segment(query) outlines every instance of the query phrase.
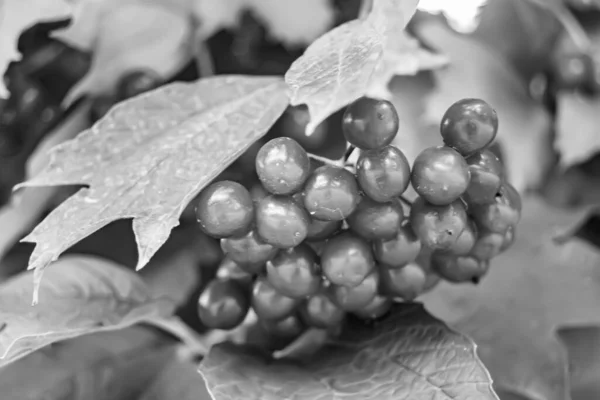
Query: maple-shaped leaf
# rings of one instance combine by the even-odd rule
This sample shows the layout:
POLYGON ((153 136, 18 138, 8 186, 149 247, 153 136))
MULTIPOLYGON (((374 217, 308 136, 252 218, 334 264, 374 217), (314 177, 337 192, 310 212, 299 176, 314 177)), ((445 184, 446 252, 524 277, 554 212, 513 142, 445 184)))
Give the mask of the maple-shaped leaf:
MULTIPOLYGON (((69 17, 72 10, 68 0, 0 0, 0 77, 3 76, 8 65, 12 61, 17 61, 21 58, 17 48, 17 42, 20 35, 23 31, 39 22, 45 22, 64 19, 69 17)), ((0 78, 0 97, 6 97, 8 93, 3 81, 0 78)))
POLYGON ((20 186, 77 185, 88 185, 56 208, 23 240, 36 243, 28 268, 37 270, 36 283, 41 277, 41 271, 67 248, 116 219, 133 218, 133 228, 139 252, 138 269, 143 267, 168 237, 184 208, 203 188, 267 131, 288 105, 286 86, 280 77, 216 76, 188 84, 174 83, 119 104, 90 129, 53 149, 50 163, 43 172, 20 186))
POLYGON ((433 315, 471 336, 478 345, 478 352, 493 377, 495 387, 499 392, 516 393, 525 399, 570 400, 566 353, 556 333, 563 326, 600 324, 600 250, 577 238, 565 239, 565 232, 582 219, 588 210, 566 211, 549 206, 538 198, 525 198, 523 205, 523 217, 517 228, 517 239, 511 248, 492 260, 490 271, 479 285, 442 283, 421 298, 433 315), (556 241, 558 233, 562 240, 556 241))
MULTIPOLYGON (((379 0, 374 2, 370 14, 364 19, 350 21, 335 28, 319 38, 309 46, 303 55, 295 61, 285 75, 285 79, 291 90, 291 105, 307 104, 311 119, 306 128, 308 134, 312 133, 317 126, 331 114, 367 93, 372 81, 376 75, 386 49, 393 48, 394 40, 403 40, 398 35, 405 27, 416 11, 418 0, 379 0)), ((396 66, 399 70, 403 66, 396 66)))
POLYGON ((551 120, 547 111, 543 106, 532 99, 525 83, 508 63, 485 46, 467 36, 456 34, 437 21, 423 22, 417 26, 418 36, 433 46, 444 50, 451 62, 447 68, 433 71, 436 79, 436 88, 427 100, 426 119, 433 124, 439 124, 446 109, 455 102, 464 98, 480 98, 486 101, 498 112, 499 128, 496 140, 502 147, 509 180, 518 190, 538 186, 553 160, 551 148, 550 133, 551 120))
POLYGON ((117 1, 103 1, 83 0, 72 25, 54 35, 59 39, 77 47, 92 52, 90 71, 66 94, 65 105, 84 95, 96 96, 114 93, 119 80, 129 72, 139 70, 149 70, 166 80, 182 68, 192 57, 191 35, 192 31, 190 11, 179 4, 182 0, 168 0, 165 5, 161 2, 117 1))
POLYGON ((402 399, 421 400, 437 398, 468 399, 498 399, 492 389, 489 375, 477 357, 474 343, 468 338, 449 329, 440 321, 430 316, 420 304, 396 305, 389 317, 377 324, 367 326, 357 323, 345 330, 346 334, 336 343, 328 345, 306 364, 299 364, 286 360, 273 360, 257 350, 229 344, 214 346, 199 367, 206 381, 208 388, 214 400, 228 400, 242 398, 270 400, 281 399, 376 399, 381 400, 402 399))
POLYGON ((159 321, 171 315, 174 311, 174 304, 170 301, 152 296, 151 291, 136 274, 112 262, 89 256, 67 256, 58 261, 39 288, 41 303, 35 306, 31 305, 32 289, 30 272, 23 273, 0 284, 0 367, 10 363, 36 350, 55 342, 99 331, 120 329, 137 323, 159 321))

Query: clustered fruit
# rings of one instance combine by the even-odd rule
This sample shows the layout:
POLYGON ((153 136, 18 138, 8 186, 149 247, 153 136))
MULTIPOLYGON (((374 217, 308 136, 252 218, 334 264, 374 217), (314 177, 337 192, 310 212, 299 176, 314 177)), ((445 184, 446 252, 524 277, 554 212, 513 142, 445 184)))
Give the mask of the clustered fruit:
POLYGON ((497 114, 485 101, 466 98, 452 105, 442 119, 441 130, 444 146, 426 148, 415 159, 412 169, 402 151, 391 144, 399 128, 398 114, 390 102, 361 97, 348 107, 343 118, 343 133, 350 148, 359 148, 360 154, 355 164, 345 168, 328 164, 318 165, 296 141, 286 136, 272 139, 261 147, 256 156, 256 170, 260 183, 249 189, 234 181, 219 181, 208 186, 198 197, 196 212, 197 220, 205 233, 220 240, 225 255, 214 278, 199 297, 199 317, 208 328, 231 329, 242 323, 251 307, 266 331, 274 334, 299 335, 306 326, 338 332, 348 313, 369 321, 384 316, 395 301, 411 301, 444 279, 450 282, 478 282, 488 271, 490 260, 512 244, 521 209, 520 194, 505 180, 501 161, 487 148, 496 136, 498 124, 497 114), (418 196, 412 205, 403 195, 411 183, 418 196))

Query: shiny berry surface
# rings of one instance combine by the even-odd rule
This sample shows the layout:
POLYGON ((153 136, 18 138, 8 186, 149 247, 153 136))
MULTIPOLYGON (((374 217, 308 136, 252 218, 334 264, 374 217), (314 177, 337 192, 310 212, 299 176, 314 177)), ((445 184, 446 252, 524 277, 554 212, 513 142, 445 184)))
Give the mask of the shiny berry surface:
POLYGON ((269 336, 274 336, 278 338, 294 338, 301 334, 305 328, 304 325, 298 316, 294 314, 280 320, 260 320, 260 324, 261 326, 269 336))
POLYGON ((270 284, 266 277, 260 275, 255 282, 252 292, 252 308, 260 319, 271 320, 278 320, 283 319, 291 315, 298 303, 297 300, 293 299, 282 294, 270 284))
POLYGON ((308 241, 319 241, 324 240, 328 238, 340 230, 342 226, 342 221, 324 221, 313 218, 311 218, 306 239, 308 241))
POLYGON ((265 189, 274 194, 291 194, 299 190, 307 179, 310 172, 310 161, 306 152, 295 140, 285 137, 280 137, 271 140, 261 147, 256 156, 256 172, 265 189))
POLYGON ((348 217, 347 222, 351 230, 358 235, 368 240, 381 239, 390 239, 395 237, 399 230, 403 217, 403 210, 401 206, 398 202, 379 203, 372 200, 368 197, 363 197, 355 211, 348 217))
POLYGON ((235 280, 225 280, 215 279, 208 284, 200 296, 198 302, 198 314, 200 319, 205 326, 214 329, 222 329, 227 330, 232 329, 239 325, 245 318, 249 308, 250 303, 247 295, 241 286, 235 280))
POLYGON ((431 249, 445 250, 451 247, 456 241, 467 225, 467 216, 465 208, 462 202, 458 200, 448 205, 442 206, 438 206, 427 203, 424 199, 418 198, 413 203, 410 214, 410 222, 413 230, 423 245, 431 249))
POLYGON ((484 230, 499 233, 505 233, 509 227, 514 226, 519 222, 520 218, 519 203, 513 198, 514 194, 509 187, 503 185, 496 196, 494 203, 477 205, 470 207, 469 211, 480 230, 484 230))
POLYGON ((307 244, 302 244, 291 249, 281 250, 272 260, 268 261, 266 267, 268 280, 274 288, 284 295, 294 298, 304 298, 313 294, 319 290, 321 283, 320 266, 319 268, 317 255, 307 244))
POLYGON ((375 268, 364 280, 354 287, 350 287, 339 285, 331 285, 329 288, 333 300, 339 307, 346 311, 354 311, 366 306, 374 299, 377 294, 380 280, 378 271, 375 268))
POLYGON ((467 204, 482 204, 494 202, 494 198, 498 191, 502 183, 503 175, 503 166, 497 156, 487 149, 472 155, 466 160, 469 168, 471 179, 466 191, 463 196, 467 204))
POLYGON ((503 243, 501 247, 500 252, 503 252, 512 246, 515 240, 516 236, 516 228, 514 227, 509 227, 505 233, 503 243))
POLYGON ((256 208, 256 228, 259 235, 262 240, 278 248, 289 248, 299 244, 307 237, 310 220, 308 213, 291 197, 283 196, 271 195, 260 201, 256 208))
POLYGON ((497 133, 498 127, 498 117, 496 112, 489 104, 482 100, 478 99, 467 98, 458 101, 450 106, 442 118, 440 130, 443 140, 446 145, 455 149, 461 154, 467 156, 475 152, 483 149, 493 141, 497 133))
POLYGON ((333 300, 324 291, 309 298, 301 307, 300 311, 303 319, 306 324, 313 327, 324 329, 337 327, 344 320, 345 312, 333 302, 333 300))
POLYGON ((455 243, 450 246, 446 251, 455 255, 467 255, 473 248, 478 237, 477 228, 473 221, 469 220, 469 221, 462 233, 460 234, 455 243))
POLYGON ((126 74, 120 79, 117 85, 117 95, 120 100, 124 100, 154 89, 159 87, 163 82, 163 80, 156 72, 148 70, 140 70, 136 71, 133 71, 126 74))
POLYGON ((380 275, 380 289, 382 294, 392 297, 399 297, 406 301, 411 301, 423 293, 427 279, 426 273, 420 266, 415 263, 410 263, 401 268, 390 268, 383 265, 379 267, 380 275))
POLYGON ((227 238, 221 240, 221 247, 224 253, 248 272, 256 274, 264 270, 266 262, 276 255, 278 249, 273 246, 262 241, 258 236, 255 230, 252 230, 243 236, 227 238))
POLYGON ((400 195, 406 190, 410 182, 410 166, 406 157, 402 151, 393 146, 387 146, 380 149, 365 151, 361 153, 357 161, 356 168, 356 175, 360 187, 367 196, 376 201, 381 202, 387 202, 400 195))
POLYGON ((359 148, 364 150, 381 148, 391 143, 397 133, 399 126, 399 117, 393 104, 385 100, 378 100, 364 97, 357 100, 348 106, 343 117, 342 127, 345 138, 351 144, 359 148))
POLYGON ((325 165, 316 169, 309 177, 305 185, 304 192, 304 206, 312 218, 323 220, 342 220, 346 218, 354 211, 358 204, 360 199, 358 185, 353 174, 345 169, 327 165, 325 165))
POLYGON ((371 248, 368 242, 356 235, 347 231, 339 234, 330 239, 325 245, 322 251, 321 258, 321 265, 323 273, 331 282, 337 285, 352 287, 360 284, 374 268, 374 261, 371 248))
POLYGON ((388 313, 393 303, 392 299, 384 296, 377 295, 369 304, 359 309, 353 311, 353 314, 360 318, 368 320, 377 319, 382 317, 388 313))
POLYGON ((201 229, 207 234, 216 238, 222 238, 245 233, 248 229, 253 219, 254 213, 254 208, 251 196, 247 189, 239 183, 231 181, 221 181, 212 184, 203 190, 198 197, 196 208, 196 216, 201 229))
POLYGON ((496 233, 492 232, 486 232, 480 235, 470 253, 471 256, 476 258, 479 260, 489 260, 498 255, 501 251, 504 241, 505 234, 496 233))
POLYGON ((447 281, 456 283, 467 282, 475 280, 477 281, 485 275, 489 268, 489 260, 478 260, 477 258, 468 256, 457 256, 439 253, 441 254, 434 254, 432 258, 432 267, 435 272, 447 281))
POLYGON ((235 262, 230 257, 226 256, 221 261, 218 267, 216 275, 217 279, 228 280, 232 280, 236 281, 245 287, 249 286, 252 282, 253 278, 252 271, 248 271, 235 262))
POLYGON ((390 267, 401 267, 416 259, 420 252, 422 246, 420 241, 416 236, 408 220, 404 220, 400 226, 398 231, 394 238, 387 240, 376 240, 373 244, 374 256, 377 261, 390 267))
POLYGON ((466 190, 469 184, 470 178, 470 172, 467 164, 462 156, 450 147, 431 147, 424 150, 418 155, 414 162, 411 174, 411 182, 413 187, 417 193, 431 204, 440 205, 446 205, 451 203, 460 197, 466 190))

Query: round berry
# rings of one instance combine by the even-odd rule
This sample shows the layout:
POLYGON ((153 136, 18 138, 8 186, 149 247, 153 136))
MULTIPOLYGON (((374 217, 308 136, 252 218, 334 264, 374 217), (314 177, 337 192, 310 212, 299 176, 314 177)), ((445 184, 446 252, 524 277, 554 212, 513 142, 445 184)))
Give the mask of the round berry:
POLYGON ((351 144, 361 149, 377 149, 390 144, 396 135, 399 127, 399 117, 393 104, 385 100, 380 100, 364 97, 358 99, 348 106, 343 117, 342 127, 345 138, 351 144))
POLYGON ((324 240, 330 237, 341 229, 342 225, 342 221, 324 221, 312 218, 308 228, 308 233, 306 239, 308 241, 319 241, 324 240))
POLYGON ((273 259, 267 262, 267 277, 272 286, 281 293, 286 296, 293 298, 304 298, 317 292, 320 287, 321 281, 320 271, 317 254, 306 244, 300 244, 299 246, 289 249, 280 251, 273 259))
POLYGON ((393 146, 387 146, 380 149, 372 150, 361 152, 356 164, 356 175, 360 187, 367 196, 376 201, 381 202, 387 202, 404 193, 410 182, 410 166, 406 157, 403 152, 393 146))
POLYGON ((268 335, 273 336, 280 338, 294 338, 298 336, 303 332, 305 327, 300 319, 296 314, 293 314, 281 320, 260 320, 260 325, 263 329, 268 335))
POLYGON ((225 256, 221 261, 218 267, 216 274, 216 279, 229 280, 233 280, 239 282, 242 286, 247 287, 252 283, 253 275, 234 261, 228 256, 225 256))
POLYGON ((448 147, 431 147, 422 151, 417 157, 414 162, 411 177, 411 182, 413 187, 418 194, 430 203, 436 205, 446 205, 451 203, 460 197, 466 190, 469 184, 470 178, 470 174, 468 166, 463 157, 456 151, 448 147))
POLYGON ((505 182, 502 186, 499 191, 499 193, 507 197, 508 201, 513 208, 519 213, 519 218, 520 220, 520 215, 522 211, 522 201, 521 197, 519 193, 514 186, 507 182, 505 182))
POLYGON ((413 230, 423 245, 433 250, 446 250, 452 246, 466 227, 468 222, 466 211, 462 202, 458 200, 448 205, 440 206, 429 204, 422 198, 417 198, 411 207, 410 218, 411 225, 413 230))
POLYGON ((343 321, 346 313, 332 301, 328 294, 324 292, 320 292, 306 300, 300 309, 303 320, 307 325, 318 328, 325 329, 338 327, 343 321))
POLYGON ((381 239, 391 239, 395 237, 399 230, 403 217, 403 210, 401 206, 398 202, 379 203, 374 201, 367 197, 363 197, 355 211, 348 217, 347 222, 351 230, 360 236, 368 240, 381 239))
POLYGON ((132 71, 124 75, 119 81, 117 85, 117 95, 120 100, 124 100, 154 89, 158 87, 163 83, 163 79, 155 72, 150 70, 139 70, 135 71, 132 71))
POLYGON ((384 296, 377 295, 369 304, 359 309, 353 311, 353 314, 362 319, 371 320, 380 318, 387 314, 390 310, 393 303, 392 299, 384 296))
POLYGON ((493 153, 487 149, 472 155, 466 160, 469 168, 471 179, 466 191, 463 196, 467 204, 482 204, 494 202, 494 198, 498 191, 502 183, 503 177, 503 167, 498 157, 493 153))
POLYGON ((424 291, 425 286, 427 279, 426 273, 420 266, 412 262, 401 268, 390 268, 383 265, 379 267, 380 275, 380 284, 381 294, 392 297, 399 297, 406 301, 412 301, 424 291))
POLYGON ((502 185, 495 197, 494 202, 489 204, 477 204, 470 207, 469 211, 480 230, 494 232, 504 234, 508 228, 517 224, 520 218, 519 204, 513 196, 516 191, 512 194, 512 189, 506 185, 502 185))
POLYGON ((235 280, 228 280, 214 279, 205 288, 199 298, 198 303, 198 311, 199 317, 203 324, 209 328, 214 329, 222 329, 227 330, 232 329, 239 325, 245 318, 249 309, 249 300, 243 288, 235 280))
POLYGON ((486 232, 480 235, 470 253, 471 256, 479 260, 489 260, 491 259, 500 253, 504 242, 505 234, 496 233, 492 232, 486 232))
POLYGON ((285 137, 280 137, 271 140, 261 147, 256 157, 256 172, 265 189, 274 194, 291 194, 300 189, 308 177, 310 172, 310 161, 306 152, 295 140, 285 137))
POLYGON ((252 222, 254 214, 254 206, 249 192, 241 184, 231 181, 220 181, 212 184, 202 191, 198 198, 196 209, 196 216, 202 230, 209 235, 218 238, 222 238, 246 233, 252 222))
POLYGON ((564 54, 556 58, 552 63, 553 75, 557 88, 564 90, 573 90, 585 88, 589 82, 593 79, 594 69, 594 62, 592 57, 588 53, 574 53, 564 54))
POLYGON ((477 229, 475 224, 473 221, 469 220, 467 225, 463 231, 458 237, 455 243, 451 245, 448 249, 443 251, 456 255, 467 255, 473 248, 477 240, 477 229))
POLYGON ((352 287, 360 284, 374 268, 374 261, 370 245, 363 239, 353 233, 345 231, 331 238, 325 245, 322 251, 321 258, 321 264, 323 273, 333 284, 352 287))
POLYGON ((265 276, 259 276, 255 282, 252 292, 252 307, 259 319, 272 320, 278 320, 283 319, 292 314, 298 303, 297 300, 293 299, 282 294, 274 287, 270 283, 265 276))
POLYGON ((469 256, 456 256, 449 254, 437 253, 432 256, 432 267, 435 272, 447 281, 457 283, 471 281, 479 281, 487 272, 489 268, 489 260, 478 260, 477 258, 469 256))
POLYGON ((283 136, 289 137, 297 141, 301 146, 309 151, 313 150, 317 151, 321 150, 328 145, 329 120, 322 121, 308 137, 306 134, 306 127, 310 120, 310 114, 305 104, 300 106, 288 107, 276 123, 274 128, 279 130, 283 136))
POLYGON ((256 208, 256 228, 259 235, 263 241, 272 245, 278 248, 288 248, 293 247, 301 243, 307 237, 310 219, 306 211, 291 197, 287 196, 271 195, 260 201, 256 208))
POLYGON ((500 252, 504 252, 506 250, 511 247, 515 240, 516 234, 516 228, 514 227, 509 227, 505 233, 503 243, 500 249, 500 252))
POLYGON ((253 274, 261 273, 264 270, 266 262, 276 255, 278 249, 271 245, 263 242, 258 236, 255 230, 251 230, 245 235, 240 237, 221 239, 221 247, 224 253, 241 267, 245 270, 253 274))
POLYGON ((264 188, 261 183, 256 183, 251 187, 250 192, 251 197, 255 206, 263 199, 269 196, 270 194, 264 188))
POLYGON ((332 285, 329 287, 334 301, 339 307, 346 311, 354 311, 366 306, 374 299, 377 294, 380 280, 378 271, 375 269, 360 283, 354 287, 350 287, 339 285, 332 285))
POLYGON ((358 187, 356 180, 353 174, 345 169, 327 165, 318 168, 311 174, 306 183, 304 191, 304 205, 311 217, 322 220, 342 220, 348 217, 355 209, 360 199, 358 187))
POLYGON ((378 240, 374 241, 374 257, 378 262, 394 268, 401 267, 412 261, 414 261, 421 251, 421 243, 414 233, 408 220, 404 220, 400 226, 398 231, 394 238, 387 240, 378 240))
POLYGON ((478 99, 467 98, 459 101, 450 106, 442 118, 441 125, 441 134, 446 145, 455 149, 462 155, 467 156, 475 152, 483 149, 493 141, 497 133, 498 127, 498 117, 496 112, 489 104, 482 100, 478 99))

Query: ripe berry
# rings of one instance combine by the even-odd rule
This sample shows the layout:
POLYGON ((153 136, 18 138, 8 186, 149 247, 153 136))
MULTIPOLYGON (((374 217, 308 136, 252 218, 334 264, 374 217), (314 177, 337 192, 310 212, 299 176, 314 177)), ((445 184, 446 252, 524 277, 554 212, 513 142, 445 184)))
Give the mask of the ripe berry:
POLYGON ((498 191, 502 182, 503 176, 503 167, 498 157, 487 149, 472 155, 466 160, 469 167, 471 178, 466 191, 463 196, 467 204, 482 204, 494 202, 494 198, 498 191))
POLYGON ((379 203, 374 201, 367 197, 363 197, 355 211, 346 219, 351 230, 360 236, 368 240, 381 239, 391 239, 395 237, 399 229, 403 216, 403 210, 401 206, 398 202, 379 203))
POLYGON ((572 53, 568 54, 564 54, 553 61, 553 77, 559 89, 570 90, 583 89, 593 80, 594 70, 594 62, 591 56, 586 53, 572 53))
POLYGON ((274 127, 283 136, 289 137, 297 141, 301 146, 309 151, 313 150, 318 151, 327 146, 330 120, 326 120, 317 126, 314 131, 310 136, 306 136, 306 127, 310 120, 310 114, 305 104, 300 106, 288 107, 276 123, 274 127))
POLYGON ((496 233, 492 232, 485 232, 480 235, 470 253, 471 256, 479 260, 489 260, 501 253, 501 250, 504 241, 505 234, 496 233))
POLYGON ((343 321, 345 316, 345 312, 333 302, 326 292, 321 292, 306 300, 300 310, 303 320, 307 325, 318 328, 325 329, 338 327, 343 321))
POLYGON ((446 145, 455 149, 462 155, 467 156, 488 146, 494 139, 497 133, 498 127, 498 119, 496 111, 485 101, 478 99, 467 99, 460 100, 450 106, 442 118, 441 125, 441 134, 446 145))
POLYGON ((298 316, 293 314, 281 320, 260 320, 260 325, 262 328, 269 336, 273 336, 279 338, 294 338, 301 334, 305 328, 302 322, 298 316))
POLYGON ((256 228, 259 235, 263 241, 279 248, 288 248, 293 247, 301 243, 307 237, 310 219, 306 211, 289 196, 271 195, 260 201, 256 208, 256 228))
POLYGON ((346 311, 354 311, 366 306, 374 299, 377 294, 380 280, 378 271, 375 269, 360 283, 354 287, 350 287, 339 285, 332 285, 328 288, 331 292, 332 298, 339 307, 346 311))
POLYGON ((309 241, 319 241, 324 240, 330 237, 335 233, 341 229, 342 225, 342 221, 322 221, 311 217, 306 240, 309 241))
POLYGON ((457 255, 467 255, 473 248, 477 239, 477 229, 475 223, 470 220, 463 231, 459 236, 454 244, 451 245, 448 249, 443 251, 457 255))
POLYGON ((351 144, 361 149, 367 150, 380 148, 391 143, 397 133, 399 126, 399 118, 395 108, 389 101, 379 100, 364 97, 357 100, 348 106, 343 117, 342 129, 346 140, 351 144))
POLYGON ((398 232, 394 238, 387 240, 378 240, 374 241, 374 256, 377 261, 390 267, 401 267, 414 260, 415 260, 421 250, 421 243, 414 233, 408 220, 404 220, 400 226, 398 232))
POLYGON ((515 230, 517 229, 514 227, 509 227, 504 236, 502 247, 500 248, 500 252, 503 252, 510 247, 511 247, 514 242, 516 234, 515 230))
POLYGON ((406 301, 412 301, 418 296, 423 293, 427 278, 425 271, 420 266, 412 262, 401 268, 390 268, 383 265, 379 267, 380 275, 380 280, 381 294, 392 297, 399 297, 406 301))
POLYGON ((293 311, 298 304, 297 300, 293 299, 282 294, 269 283, 266 277, 260 275, 255 282, 252 292, 252 307, 260 319, 271 320, 279 320, 288 317, 293 311))
POLYGON ((306 152, 295 140, 285 137, 280 137, 271 140, 263 145, 256 156, 256 172, 265 189, 274 194, 291 194, 300 189, 308 177, 310 172, 310 161, 306 152))
POLYGON ((384 296, 377 295, 369 304, 359 309, 353 311, 353 314, 360 318, 370 320, 381 318, 383 316, 388 313, 393 303, 392 299, 384 296))
POLYGON ((462 202, 458 200, 448 205, 442 206, 433 205, 428 203, 422 198, 417 198, 413 203, 410 214, 410 221, 413 230, 424 246, 434 250, 445 250, 451 247, 456 241, 467 225, 467 216, 465 208, 462 202))
POLYGON ((494 202, 489 204, 477 204, 472 206, 469 210, 478 227, 482 230, 504 234, 508 228, 517 224, 520 218, 520 211, 516 208, 520 206, 520 197, 514 198, 515 191, 505 184, 501 186, 500 190, 495 197, 494 202))
POLYGON ((521 197, 519 193, 514 186, 512 186, 509 182, 505 182, 500 189, 500 194, 504 193, 512 207, 519 212, 519 218, 522 211, 522 201, 521 197))
POLYGON ((345 169, 327 165, 318 168, 311 174, 306 183, 304 191, 304 205, 311 217, 322 220, 342 220, 348 217, 355 209, 360 199, 357 182, 353 174, 345 169))
POLYGON ((374 261, 370 246, 365 240, 350 232, 346 231, 338 234, 329 240, 324 247, 321 256, 321 264, 323 273, 333 284, 352 287, 360 284, 374 268, 374 261))
POLYGON ((461 196, 468 187, 470 179, 470 174, 468 166, 463 157, 457 152, 450 147, 431 147, 424 150, 418 155, 414 162, 411 177, 411 182, 413 187, 418 194, 430 203, 436 205, 443 205, 450 204, 461 196))
POLYGON ((437 253, 432 256, 432 267, 435 272, 447 281, 457 283, 478 280, 486 274, 489 268, 489 260, 479 260, 474 257, 466 256, 456 256, 448 254, 437 253))
POLYGON ((163 82, 163 80, 156 72, 149 70, 139 70, 135 71, 132 71, 124 75, 119 81, 117 85, 117 95, 120 100, 125 100, 156 88, 160 86, 163 82))
POLYGON ((199 318, 207 328, 228 330, 235 328, 244 320, 249 309, 249 299, 242 287, 235 280, 227 280, 215 279, 208 284, 200 296, 198 302, 198 310, 199 318))
POLYGON ((410 166, 403 152, 393 146, 387 146, 380 149, 372 150, 361 152, 356 164, 356 174, 359 185, 366 195, 372 199, 379 202, 385 202, 389 201, 405 192, 410 181, 410 166))
POLYGON ((245 233, 248 229, 253 219, 254 213, 254 207, 250 194, 241 184, 231 181, 221 181, 212 184, 202 191, 198 198, 196 209, 196 216, 202 230, 209 235, 218 238, 222 238, 245 233))
POLYGON ((243 287, 247 287, 252 283, 253 275, 234 261, 228 256, 225 256, 221 261, 218 267, 216 275, 216 279, 229 280, 233 280, 239 282, 243 287))
POLYGON ((266 262, 276 255, 278 249, 271 245, 263 242, 258 236, 255 230, 251 230, 245 235, 240 237, 221 239, 221 247, 224 253, 242 268, 250 273, 257 274, 264 270, 266 262))
POLYGON ((267 277, 272 286, 281 293, 286 296, 293 298, 304 298, 317 292, 320 287, 321 281, 320 269, 318 263, 318 258, 315 252, 306 244, 300 244, 299 246, 289 249, 280 251, 273 259, 267 262, 267 277))

